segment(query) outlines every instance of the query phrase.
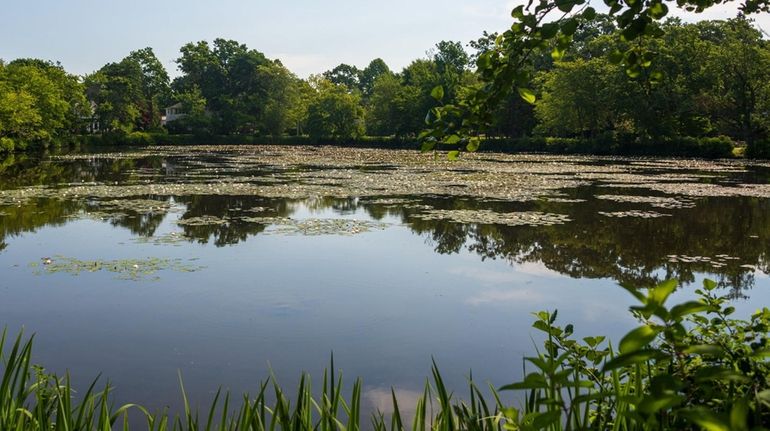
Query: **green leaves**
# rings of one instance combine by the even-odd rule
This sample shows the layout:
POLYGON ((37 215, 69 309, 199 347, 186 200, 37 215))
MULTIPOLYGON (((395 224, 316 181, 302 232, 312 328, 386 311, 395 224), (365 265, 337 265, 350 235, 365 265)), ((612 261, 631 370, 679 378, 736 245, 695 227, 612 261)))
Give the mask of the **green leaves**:
POLYGON ((648 350, 639 350, 624 354, 619 355, 610 360, 604 365, 603 370, 604 372, 642 363, 648 361, 665 358, 665 355, 659 351, 650 349, 648 350))
POLYGON ((527 390, 543 388, 549 387, 544 376, 538 373, 529 373, 522 382, 515 383, 503 386, 499 388, 500 391, 515 390, 527 390))
POLYGON ((474 152, 478 150, 480 146, 481 141, 479 137, 473 137, 469 138, 468 143, 466 147, 466 150, 470 152, 474 152))
POLYGON ((561 30, 562 34, 566 35, 567 36, 571 36, 575 33, 577 29, 579 24, 577 20, 573 18, 574 19, 570 19, 566 20, 562 23, 561 30))
POLYGON ((653 341, 659 332, 659 330, 648 325, 643 325, 628 333, 621 341, 619 346, 621 353, 627 353, 636 351, 648 345, 652 341, 653 341))
POLYGON ((698 313, 709 310, 710 308, 708 305, 700 301, 690 301, 674 306, 670 311, 670 315, 673 320, 680 320, 684 317, 691 314, 698 313))
POLYGON ((441 101, 443 100, 445 94, 444 89, 441 85, 434 87, 431 92, 431 97, 440 102, 441 101))
POLYGON ((674 279, 670 279, 663 282, 659 284, 650 290, 649 297, 649 301, 654 303, 657 305, 663 305, 670 295, 675 290, 678 285, 678 281, 674 279))
POLYGON ((536 96, 535 95, 530 89, 521 87, 517 87, 517 90, 521 98, 525 101, 530 104, 534 104, 536 100, 536 96))
POLYGON ((461 139, 458 135, 454 134, 453 134, 444 139, 443 144, 450 145, 454 145, 460 142, 462 140, 461 139))
POLYGON ((660 20, 668 14, 668 8, 661 0, 652 4, 648 9, 648 13, 653 19, 660 20))

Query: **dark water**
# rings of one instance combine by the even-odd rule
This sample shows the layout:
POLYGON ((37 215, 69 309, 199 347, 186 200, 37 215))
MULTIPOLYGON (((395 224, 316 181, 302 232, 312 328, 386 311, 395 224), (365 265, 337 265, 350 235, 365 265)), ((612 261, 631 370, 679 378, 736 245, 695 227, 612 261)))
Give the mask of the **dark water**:
POLYGON ((101 372, 115 385, 118 401, 137 401, 153 407, 178 404, 177 370, 195 400, 206 400, 221 386, 237 393, 252 391, 272 370, 281 382, 292 387, 303 369, 319 377, 332 352, 348 379, 362 376, 368 407, 382 407, 394 385, 407 404, 429 375, 432 356, 452 386, 460 390, 471 368, 475 379, 501 385, 521 377, 521 357, 533 351, 532 311, 558 309, 561 323, 573 322, 579 335, 607 334, 616 340, 635 323, 626 312, 632 298, 616 284, 648 285, 675 276, 685 284, 673 300, 689 296, 704 277, 719 281, 744 315, 770 303, 768 252, 770 248, 770 170, 765 165, 727 162, 478 155, 450 164, 406 152, 261 148, 169 148, 71 155, 17 156, 0 163, 0 326, 36 333, 35 360, 54 372, 69 370, 80 387, 101 372))

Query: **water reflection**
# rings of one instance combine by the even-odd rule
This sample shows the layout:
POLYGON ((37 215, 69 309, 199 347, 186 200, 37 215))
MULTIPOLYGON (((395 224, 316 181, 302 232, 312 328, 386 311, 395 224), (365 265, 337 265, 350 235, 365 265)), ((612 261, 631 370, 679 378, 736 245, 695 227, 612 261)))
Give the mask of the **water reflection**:
MULTIPOLYGON (((331 212, 341 217, 362 217, 401 224, 422 237, 437 254, 452 254, 468 249, 483 259, 502 259, 517 265, 535 264, 573 278, 608 278, 622 283, 651 284, 665 278, 675 277, 685 282, 693 282, 699 273, 708 273, 739 297, 754 285, 756 272, 769 273, 768 252, 770 245, 770 200, 758 197, 736 196, 698 197, 692 205, 665 209, 666 218, 608 217, 601 214, 653 208, 640 202, 599 199, 600 195, 644 195, 644 190, 593 184, 563 190, 561 198, 514 202, 442 196, 401 196, 294 199, 212 194, 132 196, 121 205, 103 197, 68 199, 67 195, 7 202, 0 206, 0 250, 8 249, 15 236, 47 226, 58 226, 79 218, 97 218, 144 238, 154 237, 164 222, 176 222, 183 241, 223 247, 238 244, 264 232, 270 225, 254 220, 255 213, 264 218, 310 217, 315 213, 331 212), (510 226, 491 223, 465 223, 419 217, 427 209, 452 210, 490 210, 495 212, 530 211, 569 215, 570 222, 548 226, 510 226), (158 207, 148 209, 140 200, 158 203, 158 207)), ((26 156, 11 156, 0 162, 0 190, 80 183, 109 184, 139 184, 150 181, 175 181, 190 174, 190 166, 211 170, 217 160, 143 155, 135 157, 102 157, 54 161, 26 156)), ((766 170, 736 171, 724 182, 766 181, 766 170)), ((497 300, 510 293, 492 292, 486 297, 475 298, 476 303, 497 300)), ((257 171, 252 167, 250 172, 258 181, 265 181, 274 170, 257 171)), ((224 169, 215 176, 221 180, 236 172, 224 169)))

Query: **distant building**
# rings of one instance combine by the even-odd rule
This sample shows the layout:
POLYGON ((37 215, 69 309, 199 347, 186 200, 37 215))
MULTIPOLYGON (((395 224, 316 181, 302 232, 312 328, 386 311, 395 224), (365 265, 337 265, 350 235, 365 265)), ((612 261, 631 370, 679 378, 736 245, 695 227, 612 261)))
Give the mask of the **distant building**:
POLYGON ((82 126, 86 133, 94 134, 100 132, 100 123, 99 118, 95 114, 97 106, 93 101, 90 101, 90 106, 92 115, 80 115, 80 122, 82 126))
POLYGON ((165 115, 161 117, 161 124, 165 125, 170 122, 177 120, 186 116, 187 114, 183 112, 183 107, 182 103, 177 103, 165 108, 165 115))

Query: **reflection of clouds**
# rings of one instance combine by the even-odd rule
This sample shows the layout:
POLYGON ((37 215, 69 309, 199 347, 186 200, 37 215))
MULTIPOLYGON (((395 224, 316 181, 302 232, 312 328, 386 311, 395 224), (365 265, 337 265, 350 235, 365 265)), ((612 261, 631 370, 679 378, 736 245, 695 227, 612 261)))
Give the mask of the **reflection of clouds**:
MULTIPOLYGON (((381 388, 373 388, 369 389, 364 389, 363 398, 372 411, 378 411, 384 414, 393 414, 393 406, 391 389, 381 388)), ((423 394, 423 392, 401 389, 395 389, 395 393, 402 419, 411 423, 416 407, 418 400, 423 394)))
POLYGON ((524 262, 526 263, 519 264, 515 267, 517 272, 525 274, 530 275, 541 277, 558 278, 562 278, 563 276, 555 271, 552 270, 547 267, 541 262, 524 262))
POLYGON ((535 302, 540 302, 544 300, 541 294, 529 289, 511 289, 507 290, 488 290, 480 292, 479 294, 466 300, 466 303, 476 306, 490 303, 509 302, 524 302, 528 303, 535 302))
POLYGON ((533 283, 528 279, 532 276, 548 278, 558 278, 560 275, 548 269, 540 262, 519 264, 513 269, 497 270, 485 268, 469 267, 452 268, 449 272, 455 275, 471 279, 478 283, 486 285, 505 285, 514 287, 502 289, 490 289, 482 290, 466 300, 466 303, 475 306, 486 304, 504 302, 521 302, 526 303, 541 302, 545 299, 540 291, 542 286, 537 290, 517 286, 533 283))
POLYGON ((581 300, 579 311, 584 322, 611 322, 634 321, 636 320, 629 317, 628 307, 622 304, 616 302, 608 303, 598 302, 591 300, 581 300))
POLYGON ((450 273, 456 275, 474 279, 475 281, 487 284, 507 284, 525 281, 526 276, 531 276, 553 278, 559 278, 562 276, 549 269, 540 262, 535 262, 531 263, 525 263, 517 265, 512 269, 508 267, 503 270, 496 270, 487 268, 473 267, 465 267, 453 268, 449 270, 450 273))

